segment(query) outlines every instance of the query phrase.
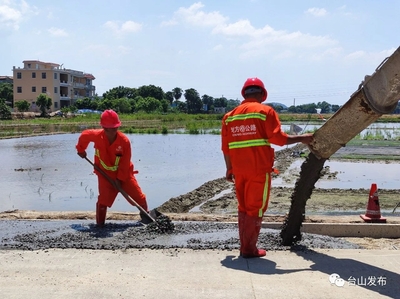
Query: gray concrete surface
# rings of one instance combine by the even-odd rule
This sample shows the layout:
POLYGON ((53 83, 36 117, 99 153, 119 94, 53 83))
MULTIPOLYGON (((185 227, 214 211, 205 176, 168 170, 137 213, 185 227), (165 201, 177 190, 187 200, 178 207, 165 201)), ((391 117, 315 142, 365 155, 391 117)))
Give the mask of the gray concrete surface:
MULTIPOLYGON (((279 246, 279 230, 263 227, 259 240, 260 246, 268 249, 266 257, 255 259, 244 259, 239 256, 236 223, 190 222, 175 222, 175 232, 167 234, 153 233, 137 223, 126 221, 110 221, 104 228, 97 228, 91 220, 62 220, 58 221, 38 220, 0 220, 0 298, 44 298, 100 298, 256 298, 319 298, 400 298, 400 250, 368 250, 341 239, 325 235, 320 235, 303 232, 303 239, 294 247, 279 246)), ((343 230, 336 225, 324 226, 325 233, 330 226, 330 231, 343 230)))
MULTIPOLYGON (((107 250, 130 249, 160 249, 185 248, 197 250, 213 249, 234 250, 239 248, 239 244, 237 223, 228 223, 204 221, 180 221, 174 222, 174 230, 168 233, 161 233, 153 230, 153 225, 144 226, 138 222, 126 221, 108 221, 104 227, 98 228, 92 220, 1 220, 0 225, 0 249, 39 250, 55 248, 66 249, 100 249, 107 250)), ((296 244, 296 250, 321 248, 330 249, 355 249, 359 246, 345 240, 325 235, 303 233, 301 241, 296 244)), ((258 245, 267 250, 288 250, 292 247, 281 245, 280 230, 274 229, 262 228, 258 240, 258 245)))
MULTIPOLYGON (((305 233, 329 236, 334 237, 355 237, 384 238, 400 238, 400 224, 394 223, 302 223, 301 232, 305 233)), ((282 225, 281 223, 266 222, 262 224, 262 228, 279 229, 282 225)))
POLYGON ((266 257, 255 259, 245 259, 238 257, 238 251, 214 250, 168 249, 159 250, 143 249, 113 250, 48 249, 34 251, 0 250, 0 288, 1 298, 11 299, 16 298, 53 298, 182 298, 305 298, 309 299, 316 298, 400 298, 400 252, 394 250, 324 249, 297 251, 269 251, 266 257))

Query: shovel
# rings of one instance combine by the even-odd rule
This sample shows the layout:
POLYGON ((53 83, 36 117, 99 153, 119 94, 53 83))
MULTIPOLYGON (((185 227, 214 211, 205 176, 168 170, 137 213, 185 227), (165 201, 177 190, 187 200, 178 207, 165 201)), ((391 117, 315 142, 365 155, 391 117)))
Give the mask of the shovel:
POLYGON ((97 165, 94 164, 91 160, 86 157, 84 158, 100 173, 121 193, 130 204, 137 207, 140 211, 140 215, 142 219, 141 223, 148 224, 152 222, 155 222, 157 217, 161 215, 161 213, 156 210, 155 209, 150 211, 150 213, 149 213, 145 210, 131 197, 112 179, 97 165))

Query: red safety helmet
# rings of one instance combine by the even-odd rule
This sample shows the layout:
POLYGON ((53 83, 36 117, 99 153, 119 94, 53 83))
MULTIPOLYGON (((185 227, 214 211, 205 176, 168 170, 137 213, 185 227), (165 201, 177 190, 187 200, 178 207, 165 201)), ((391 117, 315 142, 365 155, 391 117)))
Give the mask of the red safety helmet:
POLYGON ((100 125, 104 128, 116 128, 121 126, 121 122, 116 112, 112 110, 106 110, 101 114, 100 125))
POLYGON ((248 78, 245 82, 241 91, 242 96, 244 97, 245 95, 245 91, 250 87, 258 87, 262 89, 264 93, 263 100, 264 102, 267 98, 267 90, 266 90, 263 82, 259 79, 255 77, 256 78, 248 78))

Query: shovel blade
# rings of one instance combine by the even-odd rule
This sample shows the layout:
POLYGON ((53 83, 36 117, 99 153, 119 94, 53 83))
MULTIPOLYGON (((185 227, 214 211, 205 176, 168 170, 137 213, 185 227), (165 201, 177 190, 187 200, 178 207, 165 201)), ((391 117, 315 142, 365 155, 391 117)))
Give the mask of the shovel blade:
POLYGON ((141 220, 139 221, 146 225, 151 223, 159 217, 159 216, 163 214, 161 213, 155 209, 152 209, 148 214, 141 212, 140 213, 141 220))
POLYGON ((149 213, 152 218, 155 219, 160 216, 162 215, 164 215, 157 210, 158 209, 154 209, 149 212, 149 213))

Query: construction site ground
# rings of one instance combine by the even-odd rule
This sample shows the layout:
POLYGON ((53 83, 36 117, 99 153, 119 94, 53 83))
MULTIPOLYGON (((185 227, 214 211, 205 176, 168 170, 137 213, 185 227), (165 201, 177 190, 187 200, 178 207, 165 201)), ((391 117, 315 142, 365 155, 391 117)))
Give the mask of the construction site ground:
MULTIPOLYGON (((233 184, 229 183, 223 177, 208 182, 188 193, 169 200, 157 209, 170 217, 172 221, 179 221, 222 222, 237 223, 236 210, 237 210, 233 184)), ((355 211, 365 211, 369 189, 313 189, 312 197, 307 201, 304 223, 359 224, 364 223, 359 214, 348 212, 355 211)), ((6 220, 95 220, 95 211, 84 211, 66 212, 62 211, 50 212, 13 210, 0 212, 0 220, 6 220)), ((290 207, 290 197, 294 188, 286 187, 272 187, 268 210, 262 222, 278 224, 282 223, 290 207)), ((353 237, 347 239, 367 249, 400 249, 400 238, 373 238, 366 236, 361 238, 353 237)), ((297 159, 303 159, 297 153, 307 152, 307 148, 302 144, 297 146, 277 152, 275 165, 282 173, 297 159)), ((362 153, 370 155, 386 153, 390 156, 400 155, 395 149, 383 151, 379 148, 369 148, 363 147, 358 150, 354 148, 342 148, 334 158, 338 159, 350 153, 362 153)), ((385 199, 381 202, 381 210, 393 210, 396 204, 400 202, 399 190, 379 190, 380 197, 385 199)), ((139 219, 138 212, 120 212, 110 210, 107 215, 107 221, 135 221, 139 219)), ((396 212, 387 217, 387 224, 400 224, 400 206, 396 212)), ((327 170, 320 175, 333 179, 335 175, 327 170)), ((288 175, 296 177, 298 173, 293 172, 288 175)), ((397 163, 390 159, 387 163, 397 163)))
MULTIPOLYGON (((223 177, 206 183, 193 191, 171 199, 158 208, 170 217, 175 226, 174 232, 163 234, 152 232, 139 223, 138 212, 109 211, 105 227, 101 228, 95 227, 95 211, 52 212, 12 210, 0 212, 0 290, 4 298, 156 298, 259 298, 396 298, 400 292, 400 250, 400 238, 362 237, 334 237, 304 232, 301 241, 293 246, 280 246, 279 228, 290 206, 291 188, 272 188, 270 204, 259 239, 259 246, 268 250, 265 258, 244 259, 239 256, 239 247, 234 189, 223 177)), ((350 224, 364 224, 358 214, 346 215, 327 215, 329 211, 353 211, 365 208, 369 190, 363 189, 351 190, 337 189, 325 190, 315 189, 307 204, 304 226, 326 224, 335 232, 338 226, 350 224)), ((277 165, 282 172, 297 157, 293 152, 305 150, 300 146, 277 153, 277 165)), ((399 199, 397 190, 380 190, 380 196, 385 198, 381 209, 390 210, 399 199)), ((393 213, 382 226, 396 225, 397 232, 400 224, 399 213, 393 213)), ((332 177, 328 170, 323 175, 332 177)))

